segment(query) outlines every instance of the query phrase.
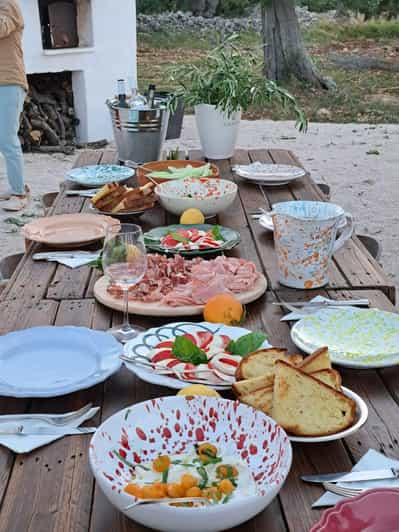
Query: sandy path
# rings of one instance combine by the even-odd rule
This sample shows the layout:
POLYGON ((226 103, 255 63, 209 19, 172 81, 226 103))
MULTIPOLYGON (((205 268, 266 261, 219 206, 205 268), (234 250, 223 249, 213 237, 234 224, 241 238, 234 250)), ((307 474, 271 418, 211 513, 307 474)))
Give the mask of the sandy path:
MULTIPOLYGON (((381 243, 383 250, 381 261, 387 273, 395 278, 395 282, 399 285, 399 262, 395 259, 399 245, 399 188, 397 184, 399 177, 399 125, 311 124, 307 135, 299 134, 295 129, 292 122, 246 121, 241 124, 238 147, 263 147, 291 149, 297 154, 316 180, 328 183, 332 189, 332 200, 351 212, 355 216, 357 233, 374 235, 381 243), (379 155, 366 153, 378 151, 379 155)), ((4 222, 10 216, 24 222, 43 213, 40 198, 43 193, 56 190, 66 170, 70 168, 75 156, 26 154, 25 158, 27 180, 32 190, 32 201, 23 214, 15 215, 7 213, 0 209, 0 258, 23 249, 23 243, 17 225, 4 222)), ((183 135, 179 141, 170 141, 167 147, 193 148, 199 145, 194 118, 188 115, 185 120, 183 135)), ((0 191, 6 187, 5 180, 4 162, 0 159, 0 191)))

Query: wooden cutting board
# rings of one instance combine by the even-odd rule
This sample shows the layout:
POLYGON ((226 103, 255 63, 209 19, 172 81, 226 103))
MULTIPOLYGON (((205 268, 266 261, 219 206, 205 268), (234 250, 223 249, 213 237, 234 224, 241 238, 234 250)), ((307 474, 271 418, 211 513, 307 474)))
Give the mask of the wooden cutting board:
MULTIPOLYGON (((162 305, 158 302, 147 303, 135 301, 129 301, 129 313, 147 316, 170 317, 199 315, 203 313, 204 305, 197 305, 174 307, 166 305, 162 305)), ((109 283, 107 278, 103 276, 94 284, 94 296, 99 302, 108 307, 120 311, 124 312, 124 303, 123 299, 115 298, 107 292, 107 287, 109 283)), ((264 294, 267 288, 267 279, 261 274, 255 285, 251 290, 234 295, 243 305, 254 301, 264 294)))

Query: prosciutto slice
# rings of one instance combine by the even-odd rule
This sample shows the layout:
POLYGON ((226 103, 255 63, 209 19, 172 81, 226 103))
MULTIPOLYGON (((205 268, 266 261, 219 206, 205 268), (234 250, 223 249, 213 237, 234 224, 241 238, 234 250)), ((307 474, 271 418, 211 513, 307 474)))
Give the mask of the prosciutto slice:
MULTIPOLYGON (((140 283, 129 290, 129 299, 144 302, 156 302, 173 307, 192 305, 203 305, 213 296, 222 293, 240 293, 250 290, 259 278, 259 274, 254 263, 239 258, 220 256, 212 260, 205 260, 198 258, 191 260, 186 259, 179 255, 170 258, 152 253, 148 258, 148 268, 146 274, 140 283)), ((117 284, 111 283, 108 288, 108 292, 115 297, 122 298, 124 293, 117 284)))

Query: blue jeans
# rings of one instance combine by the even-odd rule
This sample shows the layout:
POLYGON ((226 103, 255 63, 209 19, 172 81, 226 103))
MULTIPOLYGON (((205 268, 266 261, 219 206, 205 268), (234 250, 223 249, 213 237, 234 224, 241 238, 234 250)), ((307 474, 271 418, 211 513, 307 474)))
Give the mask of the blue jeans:
POLYGON ((7 175, 10 187, 10 193, 17 195, 21 195, 25 194, 24 178, 24 165, 22 151, 18 135, 20 113, 22 111, 26 93, 24 89, 18 85, 0 85, 0 151, 4 156, 6 163, 7 175))

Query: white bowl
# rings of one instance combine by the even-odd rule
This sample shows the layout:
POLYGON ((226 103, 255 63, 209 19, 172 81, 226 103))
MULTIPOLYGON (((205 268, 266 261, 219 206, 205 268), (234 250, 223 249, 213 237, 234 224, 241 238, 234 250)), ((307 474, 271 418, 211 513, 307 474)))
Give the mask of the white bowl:
POLYGON ((159 198, 160 203, 164 209, 176 215, 180 215, 186 210, 190 208, 197 208, 203 213, 205 217, 210 217, 215 215, 229 207, 233 202, 237 193, 237 185, 230 181, 221 179, 209 178, 188 178, 161 183, 155 188, 155 192, 159 198))
POLYGON ((130 518, 150 528, 169 532, 214 532, 231 528, 250 519, 267 507, 280 490, 289 472, 292 460, 291 445, 284 430, 265 414, 239 402, 219 398, 201 397, 180 397, 172 396, 151 400, 128 407, 109 418, 98 428, 91 441, 89 454, 90 464, 99 485, 110 502, 130 518), (219 505, 193 508, 175 507, 164 504, 137 506, 129 510, 124 509, 137 499, 124 492, 124 487, 131 479, 135 464, 142 458, 146 461, 152 460, 160 454, 175 454, 199 441, 215 442, 223 454, 235 455, 246 463, 256 483, 257 495, 219 505), (116 453, 121 451, 123 455, 123 464, 116 453))

